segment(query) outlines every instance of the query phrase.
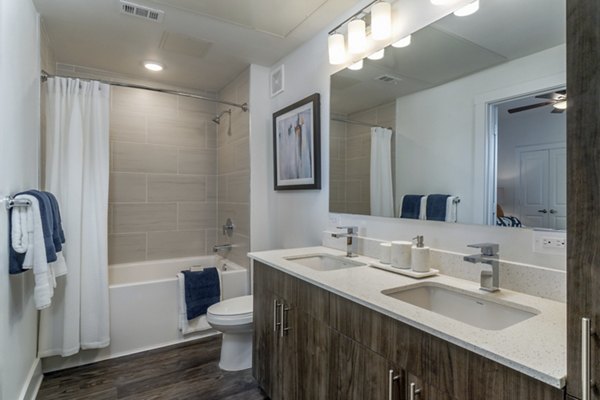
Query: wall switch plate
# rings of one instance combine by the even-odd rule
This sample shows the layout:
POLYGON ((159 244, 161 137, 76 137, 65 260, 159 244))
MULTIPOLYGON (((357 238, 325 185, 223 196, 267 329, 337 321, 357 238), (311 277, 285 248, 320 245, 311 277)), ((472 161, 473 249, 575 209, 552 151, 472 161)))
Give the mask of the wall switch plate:
POLYGON ((562 254, 566 254, 567 239, 566 232, 537 229, 533 231, 533 251, 536 253, 560 255, 562 254))

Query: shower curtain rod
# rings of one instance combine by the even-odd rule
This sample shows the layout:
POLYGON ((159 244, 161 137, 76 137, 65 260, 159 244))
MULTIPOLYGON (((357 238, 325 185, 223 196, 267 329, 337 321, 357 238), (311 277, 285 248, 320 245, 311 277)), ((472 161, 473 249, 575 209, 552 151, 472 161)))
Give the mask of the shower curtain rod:
POLYGON ((96 79, 87 79, 61 75, 52 75, 43 70, 41 72, 41 79, 44 83, 48 78, 59 77, 75 79, 79 79, 83 81, 95 81, 113 86, 132 88, 157 92, 182 96, 218 103, 240 108, 242 111, 247 112, 249 109, 247 103, 239 104, 230 102, 223 100, 214 99, 212 98, 181 91, 157 88, 142 85, 132 84, 115 81, 108 81, 96 79))
POLYGON ((338 117, 331 117, 331 120, 339 122, 349 123, 351 124, 364 126, 371 127, 378 127, 391 130, 393 133, 393 128, 391 127, 385 127, 364 122, 355 120, 346 119, 338 117))

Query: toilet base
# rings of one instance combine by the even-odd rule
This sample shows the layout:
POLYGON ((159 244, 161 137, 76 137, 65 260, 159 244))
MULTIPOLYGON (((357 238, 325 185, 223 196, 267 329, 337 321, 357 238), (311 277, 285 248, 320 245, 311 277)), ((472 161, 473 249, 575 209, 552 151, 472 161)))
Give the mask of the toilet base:
POLYGON ((223 333, 222 345, 219 366, 222 370, 229 371, 238 371, 248 369, 252 367, 252 331, 248 332, 242 333, 223 333))

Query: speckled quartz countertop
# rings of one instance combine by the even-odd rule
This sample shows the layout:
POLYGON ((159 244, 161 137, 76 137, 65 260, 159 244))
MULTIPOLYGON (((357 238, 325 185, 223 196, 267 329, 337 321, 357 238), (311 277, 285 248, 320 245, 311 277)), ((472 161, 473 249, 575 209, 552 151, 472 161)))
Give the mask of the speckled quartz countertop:
MULTIPOLYGON (((488 358, 558 388, 564 387, 566 376, 566 304, 503 289, 495 293, 481 292, 477 283, 444 275, 418 280, 367 266, 327 271, 315 270, 284 258, 300 255, 325 253, 343 257, 344 252, 324 247, 300 248, 249 253, 249 257, 381 313, 488 358), (428 281, 444 284, 501 302, 507 301, 538 310, 540 314, 502 330, 483 330, 382 294, 382 290, 412 285, 428 281)), ((378 261, 371 258, 361 256, 351 259, 368 264, 378 261)))

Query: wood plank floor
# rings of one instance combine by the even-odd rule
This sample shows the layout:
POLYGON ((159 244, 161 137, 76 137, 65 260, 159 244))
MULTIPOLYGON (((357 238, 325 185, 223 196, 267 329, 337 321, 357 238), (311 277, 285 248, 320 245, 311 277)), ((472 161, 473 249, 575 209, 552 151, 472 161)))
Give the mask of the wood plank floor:
POLYGON ((221 336, 150 351, 84 366, 46 374, 37 397, 38 400, 112 400, 116 399, 137 400, 169 399, 186 400, 190 399, 215 400, 257 400, 266 398, 253 378, 250 370, 238 372, 227 372, 219 370, 218 363, 220 355, 221 336))

